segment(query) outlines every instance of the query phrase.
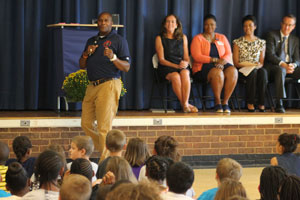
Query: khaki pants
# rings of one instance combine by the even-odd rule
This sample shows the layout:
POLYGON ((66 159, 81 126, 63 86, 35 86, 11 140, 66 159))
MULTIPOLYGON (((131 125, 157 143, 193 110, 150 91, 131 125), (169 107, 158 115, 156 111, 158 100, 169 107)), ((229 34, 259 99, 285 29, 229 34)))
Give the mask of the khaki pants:
POLYGON ((111 130, 112 126, 112 121, 115 116, 118 109, 119 99, 121 91, 121 80, 119 79, 109 81, 105 82, 96 86, 89 84, 87 87, 85 96, 82 104, 82 108, 81 125, 86 135, 92 137, 94 144, 96 149, 98 149, 102 156, 103 151, 105 147, 105 143, 107 132, 111 130), (95 130, 95 120, 97 120, 97 130, 95 130))

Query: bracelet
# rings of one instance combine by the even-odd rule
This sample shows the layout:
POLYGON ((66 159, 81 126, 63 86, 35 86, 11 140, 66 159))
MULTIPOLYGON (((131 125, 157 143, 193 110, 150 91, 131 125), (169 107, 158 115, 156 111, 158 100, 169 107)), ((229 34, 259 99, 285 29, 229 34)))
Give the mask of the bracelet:
POLYGON ((86 59, 90 56, 87 56, 83 54, 82 53, 82 58, 86 59))
POLYGON ((215 63, 217 63, 218 62, 218 58, 212 58, 212 62, 215 63))
POLYGON ((116 53, 115 55, 114 53, 113 58, 110 59, 111 62, 115 61, 117 58, 116 53))

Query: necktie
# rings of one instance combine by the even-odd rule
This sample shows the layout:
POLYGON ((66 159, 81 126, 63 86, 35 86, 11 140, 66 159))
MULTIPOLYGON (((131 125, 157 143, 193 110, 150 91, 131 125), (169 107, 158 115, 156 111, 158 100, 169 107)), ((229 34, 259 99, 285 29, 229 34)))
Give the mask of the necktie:
POLYGON ((285 42, 287 38, 287 37, 284 36, 282 39, 281 44, 280 56, 281 60, 283 60, 285 63, 286 59, 285 44, 285 42))

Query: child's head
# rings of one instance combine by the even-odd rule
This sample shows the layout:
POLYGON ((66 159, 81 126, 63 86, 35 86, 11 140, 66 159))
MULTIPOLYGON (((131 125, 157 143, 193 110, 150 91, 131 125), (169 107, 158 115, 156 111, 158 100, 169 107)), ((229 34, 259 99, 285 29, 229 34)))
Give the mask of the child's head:
POLYGON ((70 175, 64 179, 62 185, 60 189, 60 200, 89 200, 91 195, 92 190, 92 186, 90 181, 85 177, 81 175, 77 174, 72 174, 70 175))
POLYGON ((113 129, 107 133, 106 140, 106 145, 107 149, 111 152, 118 152, 122 151, 124 147, 126 144, 126 136, 123 131, 115 129, 113 129))
POLYGON ((169 163, 166 159, 166 158, 160 156, 154 155, 155 156, 151 156, 146 162, 146 175, 147 177, 160 183, 161 183, 165 180, 168 167, 169 167, 169 163))
POLYGON ((22 165, 17 162, 12 162, 14 163, 9 164, 8 169, 6 173, 6 186, 9 191, 14 195, 20 194, 24 194, 28 192, 29 190, 29 179, 28 179, 26 170, 22 167, 22 165))
POLYGON ((165 157, 168 157, 174 160, 175 161, 179 161, 181 157, 177 149, 179 144, 178 143, 173 137, 169 136, 160 136, 155 142, 154 149, 157 155, 165 157))
POLYGON ((286 170, 279 166, 268 166, 270 167, 265 167, 262 172, 260 178, 260 184, 259 191, 260 189, 261 200, 277 199, 277 195, 279 187, 281 181, 287 177, 287 173, 286 170))
POLYGON ((277 199, 284 200, 296 200, 300 199, 300 178, 294 175, 291 175, 287 177, 281 182, 278 192, 278 196, 276 197, 280 197, 277 199))
POLYGON ((57 180, 59 175, 63 176, 64 166, 64 162, 62 156, 58 153, 54 151, 50 150, 46 150, 40 154, 37 159, 35 163, 35 172, 34 170, 36 180, 39 182, 41 187, 48 184, 52 183, 57 180))
POLYGON ((24 136, 17 136, 13 141, 12 147, 13 145, 13 150, 16 156, 18 161, 19 161, 23 158, 27 156, 28 157, 30 156, 31 152, 32 145, 30 139, 28 137, 24 136))
POLYGON ((233 180, 239 181, 242 175, 242 166, 236 161, 230 158, 224 158, 220 160, 217 165, 216 170, 217 177, 221 183, 225 178, 235 179, 233 180))
POLYGON ((106 172, 110 171, 115 175, 116 181, 122 180, 123 179, 128 180, 132 182, 136 182, 136 179, 132 171, 132 169, 128 162, 124 158, 116 156, 114 156, 109 159, 109 160, 106 167, 106 172))
POLYGON ((56 144, 52 144, 50 145, 49 145, 47 149, 50 150, 57 152, 60 154, 61 154, 62 157, 66 165, 66 156, 64 148, 60 145, 56 144))
POLYGON ((70 153, 70 157, 73 161, 74 160, 78 158, 83 158, 88 157, 93 153, 94 149, 94 144, 92 138, 89 136, 76 136, 72 139, 71 146, 71 147, 69 151, 70 153))
POLYGON ((0 165, 5 165, 6 162, 9 156, 9 148, 7 144, 3 142, 0 141, 0 165))
POLYGON ((187 190, 191 188, 194 181, 194 173, 192 168, 188 165, 182 162, 177 162, 173 164, 168 168, 166 176, 168 186, 170 191, 179 194, 185 194, 187 190))
POLYGON ((132 166, 139 166, 144 165, 146 160, 150 157, 150 152, 149 152, 147 144, 142 140, 139 138, 131 138, 128 143, 124 157, 129 163, 132 166))
POLYGON ((239 181, 231 179, 224 179, 219 187, 219 188, 214 199, 215 200, 226 200, 235 195, 241 196, 242 197, 247 198, 246 191, 242 184, 239 181))
POLYGON ((82 158, 79 158, 73 161, 70 169, 70 173, 73 174, 79 174, 84 176, 90 180, 91 182, 93 175, 94 177, 94 172, 91 165, 90 161, 87 160, 82 158))
POLYGON ((294 152, 297 148, 297 146, 300 142, 300 138, 299 135, 295 134, 282 133, 278 138, 278 141, 276 146, 277 152, 281 154, 286 153, 294 152))

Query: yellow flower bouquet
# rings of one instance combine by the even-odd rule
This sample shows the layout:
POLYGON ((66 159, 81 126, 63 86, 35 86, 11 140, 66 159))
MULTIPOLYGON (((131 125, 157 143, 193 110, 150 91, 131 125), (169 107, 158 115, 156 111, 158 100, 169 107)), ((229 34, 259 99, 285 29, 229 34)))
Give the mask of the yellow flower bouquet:
MULTIPOLYGON (((63 83, 62 89, 66 92, 66 96, 68 100, 68 101, 73 102, 83 101, 83 99, 85 95, 86 88, 89 83, 86 70, 81 69, 77 71, 68 75, 65 79, 63 83)), ((122 81, 121 80, 122 84, 121 96, 124 96, 127 91, 124 87, 124 85, 122 81)))

